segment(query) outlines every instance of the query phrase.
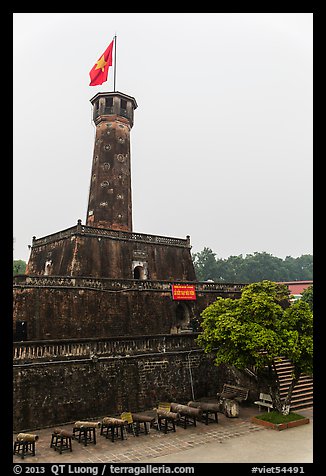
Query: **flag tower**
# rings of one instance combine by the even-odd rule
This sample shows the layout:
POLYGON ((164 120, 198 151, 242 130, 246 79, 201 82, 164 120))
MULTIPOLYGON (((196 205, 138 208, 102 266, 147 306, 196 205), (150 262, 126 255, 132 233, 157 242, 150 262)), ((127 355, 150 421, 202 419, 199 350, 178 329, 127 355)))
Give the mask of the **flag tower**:
POLYGON ((132 231, 132 207, 131 184, 130 139, 130 131, 133 125, 134 111, 137 107, 136 99, 121 92, 106 92, 97 94, 90 100, 93 106, 93 120, 96 126, 96 133, 92 166, 86 224, 92 226, 127 231, 132 231))

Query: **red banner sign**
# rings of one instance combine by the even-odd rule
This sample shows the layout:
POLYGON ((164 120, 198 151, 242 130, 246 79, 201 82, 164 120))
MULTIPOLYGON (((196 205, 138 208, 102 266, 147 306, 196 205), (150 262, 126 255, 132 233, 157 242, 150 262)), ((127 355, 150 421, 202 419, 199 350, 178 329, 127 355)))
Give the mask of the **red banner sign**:
POLYGON ((196 296, 195 287, 194 285, 172 285, 172 292, 173 300, 196 300, 196 296))

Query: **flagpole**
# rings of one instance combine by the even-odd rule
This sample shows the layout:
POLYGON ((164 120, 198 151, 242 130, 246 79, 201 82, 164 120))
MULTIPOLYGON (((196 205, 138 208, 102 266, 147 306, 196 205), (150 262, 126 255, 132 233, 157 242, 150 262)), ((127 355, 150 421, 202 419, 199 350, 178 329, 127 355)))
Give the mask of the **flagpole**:
POLYGON ((114 93, 116 90, 116 39, 117 37, 115 33, 114 40, 114 93))

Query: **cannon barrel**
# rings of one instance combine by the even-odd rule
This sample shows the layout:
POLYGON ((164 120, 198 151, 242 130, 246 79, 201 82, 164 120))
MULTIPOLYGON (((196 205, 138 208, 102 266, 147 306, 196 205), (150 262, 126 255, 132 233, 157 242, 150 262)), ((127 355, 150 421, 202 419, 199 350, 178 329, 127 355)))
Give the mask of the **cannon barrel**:
POLYGON ((200 408, 204 411, 218 412, 220 408, 220 404, 216 403, 203 402, 189 401, 188 404, 188 406, 196 408, 200 408))
POLYGON ((101 422, 83 421, 76 421, 74 425, 76 429, 77 428, 99 428, 101 424, 101 422))
POLYGON ((121 418, 108 417, 104 417, 102 421, 102 424, 107 425, 122 425, 126 424, 126 420, 120 419, 121 418))
POLYGON ((190 401, 186 404, 189 406, 194 408, 198 408, 200 407, 202 402, 192 401, 190 401))
POLYGON ((179 414, 178 412, 168 411, 160 409, 158 409, 157 412, 157 416, 160 418, 167 418, 175 420, 179 419, 179 414))
POLYGON ((171 404, 171 411, 176 412, 177 412, 181 415, 184 415, 189 416, 193 418, 200 418, 202 415, 203 411, 201 408, 197 408, 191 407, 187 405, 180 404, 173 402, 171 404))
POLYGON ((25 433, 19 433, 16 438, 17 441, 34 442, 38 440, 39 439, 38 435, 25 433))
POLYGON ((140 422, 151 423, 155 420, 155 418, 150 416, 134 413, 132 413, 133 420, 136 422, 140 422))
POLYGON ((65 437, 69 438, 73 437, 73 435, 70 431, 62 429, 57 428, 56 427, 53 431, 54 434, 65 437))

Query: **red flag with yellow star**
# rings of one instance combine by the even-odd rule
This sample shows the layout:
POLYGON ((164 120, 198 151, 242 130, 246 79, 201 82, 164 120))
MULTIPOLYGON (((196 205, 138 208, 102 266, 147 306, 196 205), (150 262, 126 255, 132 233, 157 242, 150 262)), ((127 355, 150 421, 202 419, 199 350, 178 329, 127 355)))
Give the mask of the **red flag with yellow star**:
POLYGON ((112 66, 112 56, 113 46, 114 40, 112 40, 108 47, 98 60, 89 73, 91 81, 89 85, 92 86, 100 85, 107 80, 108 72, 109 67, 112 66))

